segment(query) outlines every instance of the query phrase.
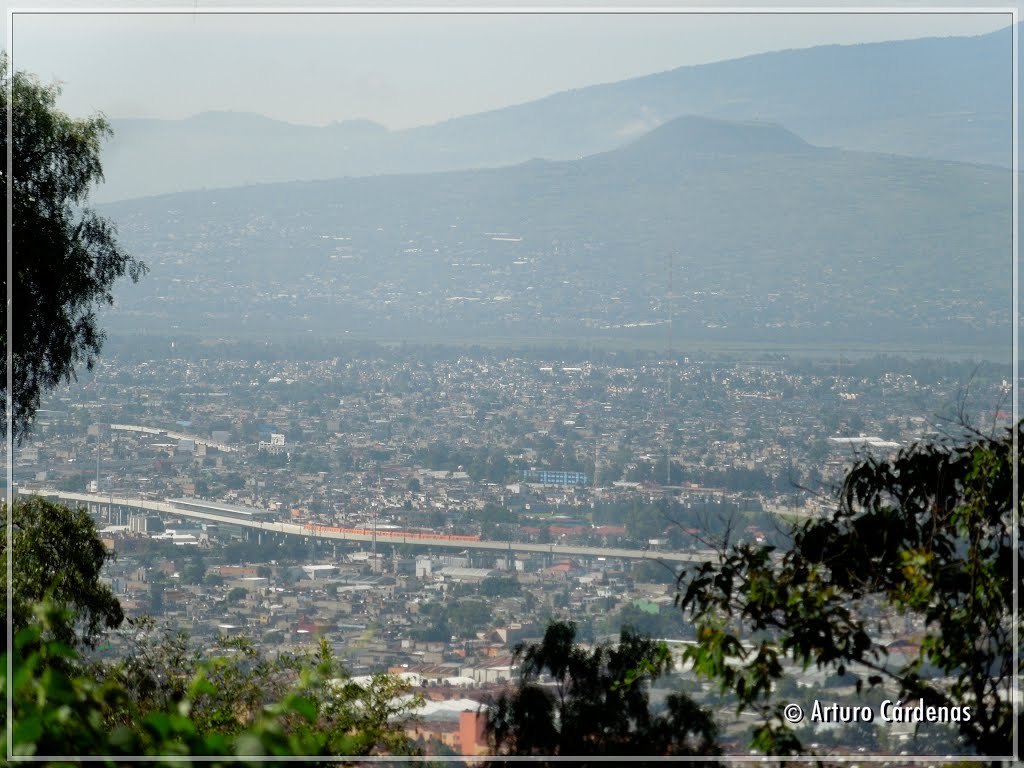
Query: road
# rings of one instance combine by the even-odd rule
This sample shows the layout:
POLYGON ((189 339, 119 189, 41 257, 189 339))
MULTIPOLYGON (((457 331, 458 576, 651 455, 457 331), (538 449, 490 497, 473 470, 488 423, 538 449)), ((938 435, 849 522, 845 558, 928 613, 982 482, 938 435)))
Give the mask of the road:
MULTIPOLYGON (((332 531, 312 531, 297 523, 241 520, 227 515, 183 509, 168 502, 121 496, 60 491, 55 489, 23 490, 19 488, 19 493, 37 495, 72 503, 116 506, 228 525, 235 525, 265 532, 329 540, 357 542, 371 542, 375 539, 380 544, 400 544, 414 546, 455 548, 461 550, 471 549, 502 552, 534 553, 564 556, 664 561, 668 563, 699 562, 715 559, 715 554, 712 550, 680 551, 652 551, 641 549, 483 540, 479 541, 452 540, 442 535, 432 538, 398 536, 382 530, 375 535, 332 531)), ((190 502, 201 503, 199 499, 189 499, 190 502)))

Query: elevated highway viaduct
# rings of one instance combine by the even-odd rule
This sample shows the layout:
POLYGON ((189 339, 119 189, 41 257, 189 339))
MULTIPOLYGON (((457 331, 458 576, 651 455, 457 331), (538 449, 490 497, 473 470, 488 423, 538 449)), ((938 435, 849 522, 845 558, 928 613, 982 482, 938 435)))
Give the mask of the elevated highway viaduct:
POLYGON ((36 495, 67 504, 86 506, 93 510, 110 508, 186 518, 209 523, 237 526, 252 531, 280 535, 292 535, 328 542, 357 542, 466 550, 515 553, 536 553, 545 555, 661 561, 672 564, 707 561, 716 558, 713 550, 678 551, 649 551, 644 549, 486 540, 473 540, 469 537, 434 536, 381 529, 375 532, 356 533, 349 529, 332 529, 326 526, 262 519, 266 512, 252 508, 238 507, 195 499, 166 500, 162 501, 126 496, 70 492, 53 489, 19 490, 20 495, 36 495))

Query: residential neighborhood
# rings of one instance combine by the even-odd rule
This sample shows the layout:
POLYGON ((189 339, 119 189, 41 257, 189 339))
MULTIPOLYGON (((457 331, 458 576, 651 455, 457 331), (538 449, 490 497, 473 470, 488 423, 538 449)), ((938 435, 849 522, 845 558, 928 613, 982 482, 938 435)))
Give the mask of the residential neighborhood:
MULTIPOLYGON (((218 638, 243 635, 274 651, 307 649, 326 637, 355 677, 391 672, 427 698, 413 736, 438 753, 475 754, 484 748, 477 716, 518 676, 517 644, 539 641, 549 620, 572 620, 586 643, 614 642, 623 624, 683 648, 694 635, 676 603, 679 563, 659 560, 658 552, 685 552, 711 560, 725 542, 782 543, 789 523, 830 514, 834 488, 857 455, 887 455, 954 425, 953 415, 1009 423, 1000 409, 1007 386, 996 370, 978 369, 965 412, 959 365, 883 359, 796 361, 780 356, 755 362, 681 356, 668 362, 644 355, 514 355, 384 348, 316 361, 183 358, 138 362, 114 359, 45 404, 33 441, 16 450, 15 478, 22 493, 89 493, 104 544, 117 555, 104 575, 128 615, 151 615, 213 648, 218 638), (112 501, 123 497, 188 501, 271 521, 373 532, 361 541, 265 533, 242 525, 133 510, 112 501), (466 548, 396 543, 395 532, 468 540, 466 548), (640 560, 599 555, 616 547, 644 553, 640 560), (473 541, 509 543, 501 551, 474 548, 473 541), (589 556, 560 555, 559 548, 588 547, 589 556), (546 544, 545 552, 516 551, 516 544, 546 544)), ((897 621, 886 635, 894 649, 912 646, 922 627, 897 621)), ((860 739, 852 748, 892 749, 892 729, 860 739)), ((794 692, 844 684, 806 671, 794 692)), ((679 665, 679 679, 713 703, 715 695, 679 665)), ((735 745, 746 743, 741 723, 726 731, 735 745)))

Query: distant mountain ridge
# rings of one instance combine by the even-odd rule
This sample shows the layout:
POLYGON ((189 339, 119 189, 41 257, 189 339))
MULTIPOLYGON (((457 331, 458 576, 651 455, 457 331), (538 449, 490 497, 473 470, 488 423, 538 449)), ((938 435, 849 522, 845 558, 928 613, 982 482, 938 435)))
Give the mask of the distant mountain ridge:
POLYGON ((102 206, 118 223, 125 246, 145 259, 152 270, 145 280, 121 290, 109 327, 155 333, 177 328, 204 335, 313 333, 319 336, 434 340, 568 338, 648 338, 661 333, 671 304, 675 337, 681 342, 917 344, 1009 344, 1010 172, 996 167, 815 147, 779 125, 687 116, 666 123, 621 148, 569 161, 534 160, 504 168, 283 183, 165 195, 102 206))
POLYGON ((776 123, 752 121, 739 122, 691 115, 676 118, 651 130, 623 147, 624 154, 670 152, 674 151, 689 154, 743 154, 769 152, 782 153, 805 152, 817 149, 791 131, 776 123))
POLYGON ((782 51, 696 66, 556 94, 530 102, 413 129, 390 131, 368 121, 347 121, 321 128, 294 125, 243 113, 215 113, 180 121, 112 120, 115 136, 103 153, 107 182, 94 196, 99 202, 183 190, 281 181, 508 166, 534 158, 564 161, 613 149, 680 115, 699 115, 727 120, 777 123, 817 145, 1008 166, 1010 161, 1011 99, 1011 34, 1008 29, 982 36, 927 39, 782 51))

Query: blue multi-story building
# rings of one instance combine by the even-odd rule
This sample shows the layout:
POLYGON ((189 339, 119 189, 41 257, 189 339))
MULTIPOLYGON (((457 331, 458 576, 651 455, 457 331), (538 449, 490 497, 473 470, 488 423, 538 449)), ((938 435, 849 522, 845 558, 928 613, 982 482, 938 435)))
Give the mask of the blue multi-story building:
POLYGON ((522 470, 523 478, 528 482, 536 482, 545 484, 562 485, 585 485, 588 479, 586 473, 580 472, 553 471, 551 470, 534 470, 522 470))

